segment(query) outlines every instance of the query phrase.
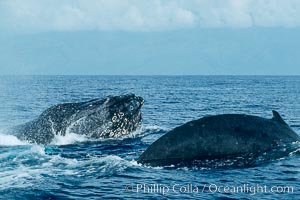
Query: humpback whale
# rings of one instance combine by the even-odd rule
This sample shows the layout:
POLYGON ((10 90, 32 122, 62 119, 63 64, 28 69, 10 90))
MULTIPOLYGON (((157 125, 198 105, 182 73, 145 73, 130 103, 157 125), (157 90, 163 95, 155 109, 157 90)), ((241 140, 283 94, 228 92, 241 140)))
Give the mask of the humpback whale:
POLYGON ((197 160, 216 159, 240 156, 252 154, 258 156, 280 145, 294 142, 300 140, 299 135, 294 132, 281 117, 278 112, 273 111, 273 119, 268 119, 256 116, 240 114, 224 114, 204 117, 187 123, 172 130, 161 137, 149 146, 146 150, 138 159, 138 163, 154 166, 162 166, 166 165, 177 164, 181 162, 197 160))
POLYGON ((14 127, 12 131, 19 139, 27 141, 31 143, 44 144, 49 144, 56 135, 65 135, 69 132, 86 135, 91 138, 117 138, 126 135, 135 130, 141 125, 141 112, 140 110, 144 102, 143 98, 136 96, 133 94, 126 94, 128 95, 115 96, 111 96, 101 99, 94 99, 89 101, 73 103, 65 103, 53 106, 44 111, 38 118, 30 122, 14 127))

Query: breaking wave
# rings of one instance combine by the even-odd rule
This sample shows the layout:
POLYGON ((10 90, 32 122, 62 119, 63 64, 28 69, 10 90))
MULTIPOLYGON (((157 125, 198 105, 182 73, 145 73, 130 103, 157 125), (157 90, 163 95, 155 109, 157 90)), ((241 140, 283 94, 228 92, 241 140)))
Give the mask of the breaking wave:
POLYGON ((12 135, 2 134, 0 132, 0 146, 12 146, 25 145, 29 144, 27 142, 19 140, 18 138, 12 135))

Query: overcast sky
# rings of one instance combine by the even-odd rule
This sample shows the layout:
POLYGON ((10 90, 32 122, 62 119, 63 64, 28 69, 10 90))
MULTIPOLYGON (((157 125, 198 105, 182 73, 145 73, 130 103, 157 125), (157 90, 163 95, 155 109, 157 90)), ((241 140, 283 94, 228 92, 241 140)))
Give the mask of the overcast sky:
POLYGON ((240 74, 300 74, 300 12, 300 0, 294 0, 72 0, 1 0, 0 5, 0 74, 122 74, 240 74))

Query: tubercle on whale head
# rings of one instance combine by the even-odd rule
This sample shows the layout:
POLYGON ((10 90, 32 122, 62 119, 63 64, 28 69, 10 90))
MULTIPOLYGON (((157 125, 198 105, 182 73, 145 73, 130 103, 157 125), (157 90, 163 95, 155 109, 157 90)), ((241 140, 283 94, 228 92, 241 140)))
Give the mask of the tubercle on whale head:
POLYGON ((108 96, 108 98, 110 98, 113 102, 117 103, 119 102, 130 101, 135 100, 140 102, 144 101, 142 97, 138 96, 135 96, 137 95, 130 93, 132 94, 128 94, 117 96, 108 96))
POLYGON ((104 132, 103 137, 118 137, 129 134, 130 132, 134 131, 140 127, 142 118, 141 109, 144 103, 144 99, 142 97, 131 94, 127 94, 125 95, 115 96, 111 96, 107 97, 103 108, 106 112, 107 116, 107 119, 111 119, 108 123, 108 128, 104 132))
POLYGON ((116 111, 117 112, 123 111, 124 112, 131 112, 129 113, 135 112, 141 109, 142 105, 144 104, 144 100, 142 97, 134 95, 135 94, 125 94, 127 95, 123 95, 111 97, 107 97, 107 99, 105 103, 105 107, 112 112, 116 111))
POLYGON ((140 127, 141 123, 142 116, 141 112, 141 108, 144 102, 143 98, 132 94, 125 94, 127 95, 112 96, 108 96, 102 99, 94 99, 86 102, 82 102, 79 106, 77 110, 71 117, 67 119, 68 129, 69 132, 78 133, 88 133, 89 136, 95 138, 100 138, 119 137, 123 135, 126 135, 140 127))
POLYGON ((141 107, 142 107, 144 103, 144 99, 142 97, 134 95, 135 94, 130 94, 128 95, 123 95, 116 97, 116 98, 109 101, 108 104, 107 108, 111 114, 116 115, 121 115, 125 117, 133 119, 133 118, 138 117, 142 114, 140 114, 141 107))
POLYGON ((116 110, 121 106, 126 107, 126 106, 130 108, 130 110, 139 109, 141 108, 144 103, 144 99, 142 97, 134 95, 135 94, 124 94, 126 95, 114 96, 107 96, 106 98, 102 99, 95 99, 85 102, 78 107, 80 111, 85 110, 94 110, 101 109, 112 110, 110 111, 116 110))
POLYGON ((141 97, 134 94, 124 94, 126 95, 112 96, 107 96, 106 98, 102 99, 96 99, 89 101, 82 105, 81 104, 82 109, 87 111, 91 113, 96 113, 100 111, 106 111, 109 115, 113 116, 114 115, 120 115, 130 117, 134 117, 138 115, 140 115, 140 110, 144 103, 144 99, 141 97))

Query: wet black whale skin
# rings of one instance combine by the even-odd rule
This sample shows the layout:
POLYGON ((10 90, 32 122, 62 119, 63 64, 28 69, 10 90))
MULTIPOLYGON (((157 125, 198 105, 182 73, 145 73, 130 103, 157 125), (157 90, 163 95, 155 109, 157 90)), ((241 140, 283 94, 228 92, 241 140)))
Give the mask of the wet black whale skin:
POLYGON ((187 123, 172 130, 164 135, 147 148, 145 152, 139 157, 138 162, 155 166, 174 164, 178 162, 199 159, 207 159, 222 158, 228 156, 236 156, 250 153, 258 155, 271 149, 281 144, 290 143, 300 140, 299 135, 294 132, 284 121, 276 111, 273 111, 273 119, 268 119, 250 115, 238 114, 226 114, 204 117, 187 123))

